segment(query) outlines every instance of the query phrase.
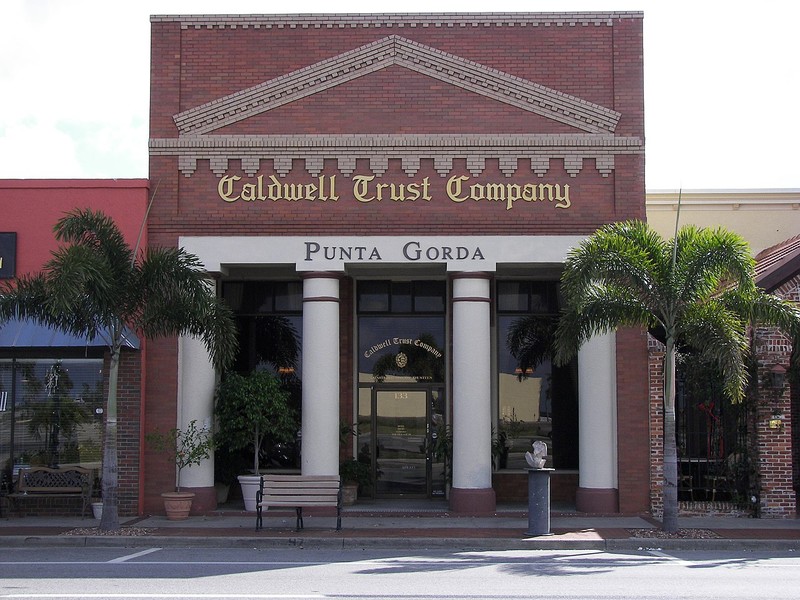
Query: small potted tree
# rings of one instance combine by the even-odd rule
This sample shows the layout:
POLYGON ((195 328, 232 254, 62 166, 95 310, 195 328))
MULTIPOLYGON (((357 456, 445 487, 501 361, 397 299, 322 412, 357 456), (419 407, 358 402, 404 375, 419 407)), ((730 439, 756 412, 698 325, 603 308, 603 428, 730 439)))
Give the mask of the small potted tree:
POLYGON ((255 495, 260 483, 259 454, 265 439, 273 443, 290 441, 294 438, 298 426, 297 417, 289 402, 289 392, 282 387, 279 379, 267 371, 254 371, 245 376, 232 372, 222 380, 217 389, 215 409, 217 420, 216 444, 231 451, 249 448, 253 450, 252 474, 238 476, 246 511, 255 511, 255 495))
POLYGON ((181 489, 181 472, 186 466, 199 465, 201 461, 210 458, 210 452, 213 447, 213 440, 210 431, 204 428, 197 428, 197 420, 192 420, 184 430, 174 428, 165 433, 156 431, 146 435, 146 440, 155 450, 168 453, 177 468, 176 490, 162 493, 167 518, 171 520, 182 520, 188 517, 195 494, 181 489))
POLYGON ((372 483, 371 465, 356 459, 349 459, 340 463, 340 475, 342 483, 342 504, 346 505, 350 505, 354 504, 358 496, 358 490, 370 487, 372 483))
MULTIPOLYGON (((339 472, 342 486, 342 505, 353 505, 357 500, 359 488, 362 491, 372 486, 372 470, 369 455, 356 458, 346 458, 340 462, 339 472)), ((358 428, 356 423, 352 425, 340 420, 340 434, 339 439, 342 452, 346 457, 348 443, 353 436, 358 437, 358 428)))

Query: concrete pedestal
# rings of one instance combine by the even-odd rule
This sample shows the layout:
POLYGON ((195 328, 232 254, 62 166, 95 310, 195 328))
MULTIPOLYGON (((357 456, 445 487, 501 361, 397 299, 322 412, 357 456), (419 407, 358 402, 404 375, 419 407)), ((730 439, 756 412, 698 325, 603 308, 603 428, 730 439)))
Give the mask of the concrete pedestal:
POLYGON ((554 469, 544 468, 542 469, 528 469, 528 529, 527 534, 534 536, 551 535, 550 526, 550 476, 554 469))

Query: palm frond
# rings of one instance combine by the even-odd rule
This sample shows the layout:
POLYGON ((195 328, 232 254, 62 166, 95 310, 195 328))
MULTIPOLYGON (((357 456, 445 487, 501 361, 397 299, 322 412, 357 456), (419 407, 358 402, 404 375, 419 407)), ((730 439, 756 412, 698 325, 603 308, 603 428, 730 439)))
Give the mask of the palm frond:
POLYGON ((565 364, 576 355, 579 347, 591 337, 612 331, 621 326, 636 326, 649 327, 658 322, 656 316, 636 298, 629 295, 624 289, 613 286, 596 287, 589 291, 580 303, 570 304, 562 313, 556 330, 554 346, 554 363, 565 364))
POLYGON ((568 303, 587 294, 597 285, 610 285, 626 289, 644 305, 654 307, 665 300, 669 271, 669 248, 662 239, 645 224, 638 221, 626 221, 605 226, 570 252, 567 258, 562 283, 562 290, 568 303))
POLYGON ((677 240, 677 261, 675 269, 675 286, 679 296, 684 304, 704 300, 721 291, 724 285, 730 284, 742 289, 753 289, 754 263, 747 242, 737 234, 723 229, 702 229, 692 226, 686 226, 680 230, 677 240))
POLYGON ((713 300, 702 304, 694 304, 684 314, 679 326, 678 335, 700 353, 701 358, 711 364, 715 365, 721 374, 726 395, 734 402, 738 402, 743 398, 748 376, 745 359, 749 352, 748 339, 746 335, 746 323, 734 312, 730 310, 720 301, 713 300))

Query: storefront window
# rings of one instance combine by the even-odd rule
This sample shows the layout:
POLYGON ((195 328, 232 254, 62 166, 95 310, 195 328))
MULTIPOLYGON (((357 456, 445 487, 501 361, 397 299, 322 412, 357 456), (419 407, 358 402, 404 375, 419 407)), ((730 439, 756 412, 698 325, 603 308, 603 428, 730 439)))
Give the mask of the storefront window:
MULTIPOLYGON (((222 294, 235 313, 239 340, 239 352, 232 369, 244 375, 255 370, 271 372, 280 378, 282 385, 290 394, 290 402, 297 414, 301 415, 302 401, 302 281, 232 281, 223 283, 222 294)), ((287 468, 296 469, 300 467, 300 441, 299 432, 294 441, 266 444, 262 449, 260 463, 271 468, 287 468)), ((231 452, 224 448, 218 448, 215 455, 215 474, 220 481, 226 481, 232 473, 242 472, 245 466, 252 463, 252 455, 249 451, 231 452)))
POLYGON ((55 466, 73 465, 100 470, 103 418, 103 359, 1 359, 0 364, 0 459, 7 473, 15 477, 20 467, 34 465, 55 466))
POLYGON ((238 329, 240 350, 233 369, 246 374, 255 369, 271 371, 280 376, 288 383, 299 383, 301 363, 302 313, 302 281, 247 281, 243 282, 224 282, 222 295, 234 311, 238 329))
POLYGON ((420 383, 444 381, 444 337, 445 283, 440 281, 399 282, 379 281, 362 281, 358 285, 359 333, 359 381, 363 383, 370 382, 415 382, 420 383))
POLYGON ((551 345, 558 312, 557 282, 521 281, 502 281, 497 283, 498 395, 498 411, 495 430, 494 457, 496 469, 527 469, 525 453, 531 450, 533 441, 545 441, 548 447, 548 466, 563 469, 576 469, 578 459, 577 384, 575 366, 554 367, 551 360, 551 345))

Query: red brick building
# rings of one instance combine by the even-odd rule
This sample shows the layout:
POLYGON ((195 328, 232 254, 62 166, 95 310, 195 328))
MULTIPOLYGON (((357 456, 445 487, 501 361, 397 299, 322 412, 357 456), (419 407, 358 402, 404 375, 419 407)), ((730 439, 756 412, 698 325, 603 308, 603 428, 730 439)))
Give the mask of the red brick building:
MULTIPOLYGON (((21 467, 33 465, 76 465, 100 471, 103 409, 107 393, 107 355, 103 341, 67 335, 24 320, 0 324, 0 464, 5 478, 15 479, 21 467)), ((0 278, 8 279, 39 271, 59 245, 52 232, 56 221, 73 209, 100 210, 115 220, 129 245, 134 248, 141 233, 143 246, 147 244, 146 230, 142 230, 149 193, 149 181, 140 179, 123 180, 0 180, 0 205, 3 214, 0 229, 0 278)), ((132 338, 129 347, 123 348, 119 387, 120 510, 122 514, 136 514, 141 504, 139 452, 142 444, 141 410, 144 405, 141 382, 144 344, 132 338)), ((32 513, 74 512, 80 500, 50 498, 20 503, 16 508, 32 513)))
MULTIPOLYGON (((636 512, 648 509, 647 346, 643 334, 625 331, 590 343, 571 367, 558 369, 545 361, 526 374, 517 373, 505 338, 523 314, 556 315, 558 270, 570 246, 606 222, 645 217, 642 22, 641 13, 241 16, 152 16, 150 175, 156 197, 147 227, 151 244, 181 245, 198 254, 237 313, 242 329, 241 371, 258 366, 292 374, 302 412, 302 456, 295 466, 308 475, 338 473, 340 423, 359 423, 359 436, 343 453, 368 461, 376 479, 371 494, 377 497, 448 498, 453 511, 491 512, 497 500, 525 498, 525 453, 536 438, 549 442, 555 500, 576 503, 580 509, 636 512), (269 362, 264 324, 271 319, 290 321, 302 343, 296 367, 269 362), (433 448, 451 433, 453 449, 451 486, 433 448)), ((197 343, 184 339, 148 343, 145 417, 149 427, 212 421, 215 374, 197 343)), ((174 485, 169 469, 145 453, 144 511, 159 511, 158 493, 174 485)), ((189 470, 199 509, 213 505, 213 464, 189 470)))

